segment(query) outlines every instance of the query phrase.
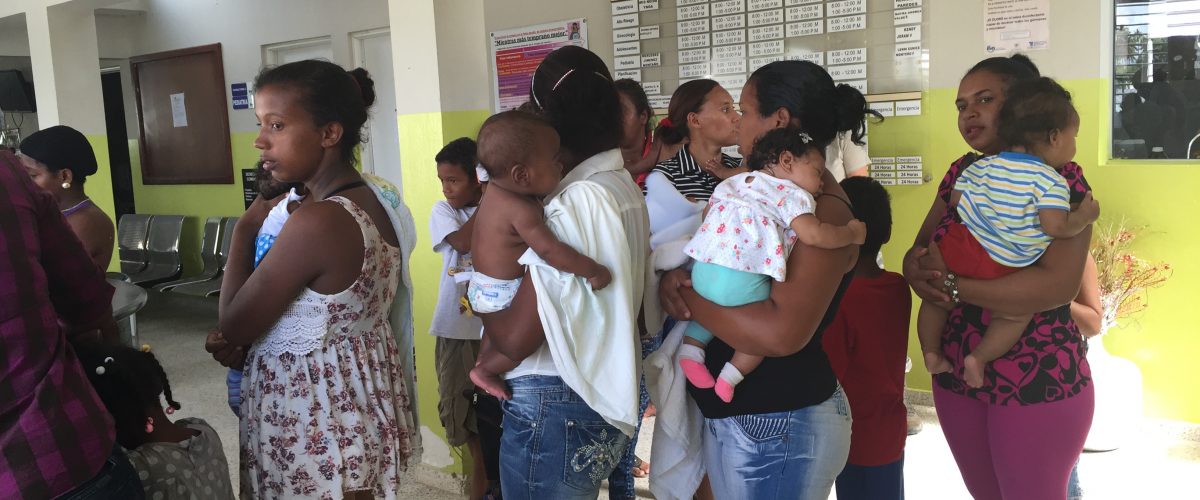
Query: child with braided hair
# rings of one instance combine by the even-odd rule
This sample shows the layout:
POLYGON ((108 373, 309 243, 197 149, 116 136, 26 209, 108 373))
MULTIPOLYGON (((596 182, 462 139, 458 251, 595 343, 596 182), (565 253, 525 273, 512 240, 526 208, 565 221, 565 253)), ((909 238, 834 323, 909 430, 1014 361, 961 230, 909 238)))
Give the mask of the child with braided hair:
POLYGON ((165 371, 146 345, 141 351, 125 346, 96 343, 81 343, 76 353, 93 387, 114 419, 118 444, 126 449, 130 462, 138 472, 147 498, 184 499, 234 499, 234 495, 220 438, 208 423, 198 418, 183 418, 173 422, 167 417, 183 407, 174 399, 165 371), (161 406, 164 396, 167 406, 161 406))

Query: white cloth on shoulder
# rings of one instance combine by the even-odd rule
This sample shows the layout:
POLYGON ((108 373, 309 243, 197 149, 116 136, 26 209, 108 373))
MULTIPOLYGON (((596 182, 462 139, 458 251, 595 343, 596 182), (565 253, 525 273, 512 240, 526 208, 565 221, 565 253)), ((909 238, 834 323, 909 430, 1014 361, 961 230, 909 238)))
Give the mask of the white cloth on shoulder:
POLYGON ((652 171, 646 178, 646 202, 650 223, 650 245, 652 250, 662 244, 684 238, 690 238, 701 222, 701 215, 707 203, 690 201, 678 191, 668 178, 661 172, 652 171))

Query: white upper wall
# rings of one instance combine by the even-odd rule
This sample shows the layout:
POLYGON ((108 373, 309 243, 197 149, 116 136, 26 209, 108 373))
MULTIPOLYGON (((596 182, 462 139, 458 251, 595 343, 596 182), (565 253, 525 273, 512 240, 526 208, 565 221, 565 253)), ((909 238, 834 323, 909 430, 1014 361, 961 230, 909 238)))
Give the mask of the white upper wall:
MULTIPOLYGON (((1110 75, 1111 53, 1112 0, 1055 0, 1050 2, 1050 49, 1025 53, 1039 66, 1043 74, 1059 79, 1105 78, 1110 75)), ((924 10, 930 20, 924 33, 923 46, 930 51, 929 88, 941 88, 956 87, 963 74, 976 63, 992 55, 986 52, 983 35, 984 0, 926 0, 924 10)))
POLYGON ((488 79, 488 39, 485 21, 484 0, 442 0, 435 2, 438 68, 441 92, 441 111, 452 111, 489 109, 491 86, 488 79))
MULTIPOLYGON (((256 0, 252 2, 211 0, 149 0, 147 11, 138 28, 127 31, 124 35, 132 42, 136 56, 221 42, 227 90, 229 84, 241 82, 251 83, 262 67, 262 45, 330 35, 335 63, 346 67, 351 67, 350 33, 389 26, 387 0, 357 0, 347 3, 323 0, 256 0)), ((230 108, 231 133, 255 131, 253 110, 234 110, 230 108)), ((101 36, 121 36, 111 32, 101 36)), ((121 44, 117 40, 105 43, 121 44)))

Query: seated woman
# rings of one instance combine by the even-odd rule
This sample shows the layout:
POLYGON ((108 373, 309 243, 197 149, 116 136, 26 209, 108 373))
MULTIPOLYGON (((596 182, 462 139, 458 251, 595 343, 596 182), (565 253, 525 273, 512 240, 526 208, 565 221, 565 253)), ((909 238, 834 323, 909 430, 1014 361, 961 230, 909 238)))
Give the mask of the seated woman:
POLYGON ((30 135, 19 146, 20 158, 34 183, 54 196, 60 210, 93 261, 102 270, 106 270, 111 260, 114 247, 115 231, 112 219, 93 203, 84 191, 85 179, 97 171, 97 163, 92 147, 83 134, 71 127, 60 125, 47 128, 30 135))

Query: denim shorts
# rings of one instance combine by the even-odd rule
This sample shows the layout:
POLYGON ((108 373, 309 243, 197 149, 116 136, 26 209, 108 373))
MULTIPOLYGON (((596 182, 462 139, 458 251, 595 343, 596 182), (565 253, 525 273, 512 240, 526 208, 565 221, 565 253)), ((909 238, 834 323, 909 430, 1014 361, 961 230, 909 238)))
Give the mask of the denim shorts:
POLYGON ((848 457, 851 433, 851 413, 844 393, 840 386, 830 398, 820 404, 786 412, 744 415, 705 420, 704 463, 716 498, 732 500, 763 500, 779 498, 814 500, 826 500, 848 457))
POLYGON ((596 499, 603 480, 609 477, 624 453, 630 439, 592 410, 560 377, 530 375, 509 380, 513 398, 502 402, 503 416, 500 468, 503 497, 507 500, 596 499))

